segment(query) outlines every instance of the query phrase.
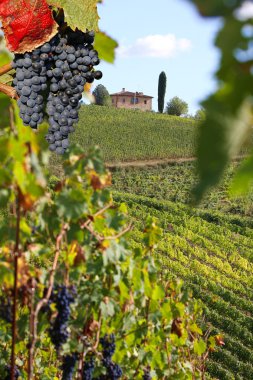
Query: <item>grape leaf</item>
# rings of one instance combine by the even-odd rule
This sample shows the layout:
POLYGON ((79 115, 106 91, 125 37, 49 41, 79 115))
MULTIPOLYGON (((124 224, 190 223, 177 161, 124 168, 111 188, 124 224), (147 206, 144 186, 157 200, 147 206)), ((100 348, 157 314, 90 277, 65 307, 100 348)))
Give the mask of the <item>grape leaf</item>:
POLYGON ((22 53, 30 51, 46 42, 57 33, 57 25, 52 16, 52 13, 45 0, 22 0, 18 1, 14 0, 1 0, 0 5, 0 21, 2 21, 2 25, 9 50, 16 53, 22 53))
POLYGON ((82 31, 86 32, 86 29, 91 30, 98 31, 98 22, 99 18, 97 10, 97 6, 98 0, 47 0, 48 4, 64 9, 65 20, 70 27, 74 30, 77 28, 82 31))
POLYGON ((189 0, 192 2, 197 6, 201 15, 205 17, 212 17, 223 16, 231 12, 231 10, 235 9, 242 4, 242 0, 225 1, 217 0, 208 1, 198 0, 189 0))
MULTIPOLYGON (((222 94, 222 89, 203 103, 207 111, 207 119, 202 123, 200 133, 198 147, 198 168, 200 177, 200 181, 195 190, 195 199, 198 203, 202 198, 206 190, 211 187, 216 185, 219 181, 227 165, 232 158, 239 153, 240 148, 242 144, 246 139, 251 129, 252 122, 251 103, 249 99, 245 99, 238 108, 229 111, 228 104, 233 104, 233 94, 222 94)), ((224 92, 228 91, 227 88, 224 92)))
POLYGON ((11 70, 7 73, 0 76, 0 83, 7 84, 8 84, 12 83, 13 79, 13 75, 15 74, 15 70, 13 70, 15 69, 11 70))
POLYGON ((234 177, 232 182, 230 191, 233 196, 240 195, 247 193, 252 188, 253 178, 253 156, 252 154, 244 160, 243 161, 241 165, 237 171, 234 177))
POLYGON ((100 59, 102 59, 110 63, 113 63, 115 58, 115 50, 118 46, 117 42, 113 39, 104 33, 100 32, 96 34, 95 39, 94 48, 98 51, 100 59))

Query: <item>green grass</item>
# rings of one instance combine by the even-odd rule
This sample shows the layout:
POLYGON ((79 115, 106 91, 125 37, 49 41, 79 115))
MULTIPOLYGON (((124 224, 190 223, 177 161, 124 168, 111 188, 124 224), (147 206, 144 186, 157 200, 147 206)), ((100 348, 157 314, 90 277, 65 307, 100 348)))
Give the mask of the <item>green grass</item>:
POLYGON ((113 181, 114 197, 116 201, 126 203, 129 208, 129 216, 135 226, 131 236, 133 246, 141 243, 144 221, 148 215, 154 215, 164 230, 164 235, 156 250, 156 259, 161 267, 164 278, 181 277, 193 292, 194 296, 202 300, 204 305, 204 313, 206 321, 214 328, 214 332, 224 334, 225 340, 225 347, 212 354, 208 367, 209 372, 214 378, 222 380, 247 380, 253 377, 253 253, 252 193, 246 198, 228 199, 228 184, 237 164, 232 165, 227 171, 225 179, 218 189, 214 190, 204 201, 199 208, 190 208, 187 204, 189 197, 189 191, 196 179, 194 172, 194 164, 186 164, 162 165, 155 167, 118 169, 113 172, 113 181))
POLYGON ((197 124, 194 120, 148 112, 135 111, 123 109, 117 109, 110 107, 94 106, 82 106, 80 110, 80 120, 75 133, 72 135, 71 142, 77 142, 87 149, 91 146, 98 145, 102 148, 104 160, 108 162, 165 158, 184 157, 188 157, 194 155, 195 137, 197 124))

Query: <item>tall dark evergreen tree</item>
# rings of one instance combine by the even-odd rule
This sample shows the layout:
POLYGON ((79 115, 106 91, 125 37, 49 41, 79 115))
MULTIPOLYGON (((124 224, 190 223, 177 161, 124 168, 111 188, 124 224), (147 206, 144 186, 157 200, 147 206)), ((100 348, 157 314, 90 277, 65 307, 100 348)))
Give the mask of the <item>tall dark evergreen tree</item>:
POLYGON ((162 71, 159 76, 158 87, 158 111, 161 113, 163 113, 164 107, 164 102, 166 90, 167 79, 166 75, 164 71, 162 71))

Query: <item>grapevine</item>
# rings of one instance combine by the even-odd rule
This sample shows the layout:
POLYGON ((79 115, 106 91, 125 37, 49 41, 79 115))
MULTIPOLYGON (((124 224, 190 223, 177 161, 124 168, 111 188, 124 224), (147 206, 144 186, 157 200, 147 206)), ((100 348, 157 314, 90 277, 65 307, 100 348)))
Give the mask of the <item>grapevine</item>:
POLYGON ((200 313, 195 301, 181 291, 181 284, 163 284, 153 262, 153 249, 161 239, 162 231, 150 217, 147 221, 142 247, 133 247, 124 236, 131 230, 125 207, 114 204, 108 187, 112 179, 103 164, 98 149, 87 152, 77 146, 69 148, 69 137, 78 121, 81 97, 85 84, 101 78, 103 73, 95 68, 106 55, 113 62, 112 41, 106 34, 99 32, 100 44, 94 41, 98 18, 96 7, 98 0, 83 0, 85 5, 72 13, 70 7, 72 0, 62 1, 64 10, 57 8, 59 0, 23 0, 19 2, 3 0, 0 6, 0 16, 8 47, 14 54, 11 73, 3 68, 0 74, 7 73, 13 78, 13 87, 0 83, 0 91, 18 100, 18 111, 15 101, 8 100, 9 118, 1 134, 0 187, 1 205, 7 208, 5 217, 0 216, 1 239, 0 244, 1 278, 6 294, 2 301, 4 322, 1 318, 0 350, 0 378, 5 380, 42 379, 114 380, 139 378, 150 379, 151 372, 157 378, 162 378, 165 369, 169 377, 186 375, 190 378, 204 374, 203 361, 198 352, 205 353, 205 360, 214 343, 190 330, 190 324, 195 324, 200 313), (39 127, 45 119, 49 126, 46 136, 50 151, 65 155, 63 179, 58 181, 55 188, 49 190, 48 151, 41 142, 46 127, 39 127), (185 341, 179 342, 176 350, 168 327, 175 319, 179 302, 185 341), (157 352, 163 352, 166 345, 166 357, 157 358, 157 352), (117 333, 117 353, 114 333, 117 333), (158 341, 154 331, 162 337, 158 341), (170 357, 173 368, 167 364, 170 357))

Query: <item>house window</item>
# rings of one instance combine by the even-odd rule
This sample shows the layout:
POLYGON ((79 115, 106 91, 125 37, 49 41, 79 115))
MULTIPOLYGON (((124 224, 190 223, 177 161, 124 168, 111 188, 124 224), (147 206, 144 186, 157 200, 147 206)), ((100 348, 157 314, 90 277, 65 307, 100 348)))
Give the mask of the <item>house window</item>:
POLYGON ((132 97, 131 100, 131 104, 138 104, 139 103, 139 99, 135 97, 132 97))
POLYGON ((122 103, 125 103, 125 98, 123 98, 122 101, 122 103))
POLYGON ((147 104, 147 100, 144 100, 144 104, 147 104))

